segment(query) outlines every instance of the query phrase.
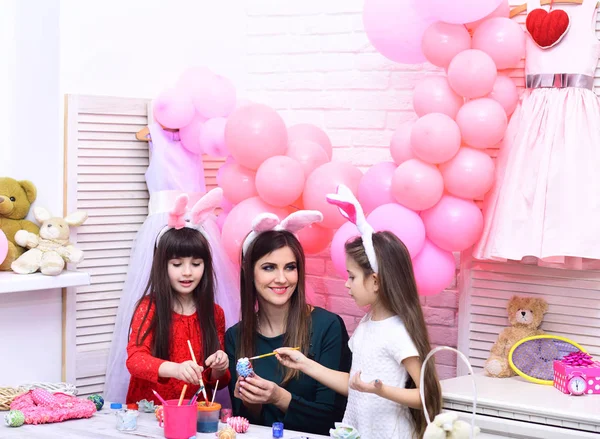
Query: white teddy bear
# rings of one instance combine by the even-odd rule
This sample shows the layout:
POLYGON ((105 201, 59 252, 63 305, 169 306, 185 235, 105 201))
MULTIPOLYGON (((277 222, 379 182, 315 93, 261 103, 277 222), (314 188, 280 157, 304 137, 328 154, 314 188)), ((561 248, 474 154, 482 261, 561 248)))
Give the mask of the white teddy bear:
POLYGON ((54 217, 45 209, 40 207, 35 207, 33 211, 35 219, 41 224, 39 236, 24 230, 19 230, 15 235, 15 240, 19 245, 30 249, 23 254, 11 264, 11 269, 15 272, 21 274, 30 274, 39 270, 45 275, 59 275, 65 267, 66 262, 77 264, 83 260, 83 252, 72 245, 69 240, 70 232, 69 226, 79 226, 87 220, 87 213, 82 211, 75 211, 64 218, 54 217))
MULTIPOLYGON (((471 424, 458 419, 458 415, 455 413, 441 413, 436 416, 431 424, 429 424, 424 434, 423 439, 469 439, 471 432, 471 424)), ((473 437, 480 433, 480 427, 475 427, 473 437)))

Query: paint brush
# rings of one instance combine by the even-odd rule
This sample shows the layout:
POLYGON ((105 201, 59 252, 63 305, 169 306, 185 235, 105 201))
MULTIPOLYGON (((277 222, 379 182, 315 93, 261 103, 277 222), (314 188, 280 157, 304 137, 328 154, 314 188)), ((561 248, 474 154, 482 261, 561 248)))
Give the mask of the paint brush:
MULTIPOLYGON (((199 384, 203 394, 206 403, 208 404, 208 400, 207 395, 203 381, 202 377, 200 376, 199 380, 199 384)), ((188 338, 187 342, 190 352, 192 359, 194 363, 198 364, 190 341, 188 338)))
POLYGON ((203 386, 200 386, 198 390, 195 393, 192 398, 189 402, 188 405, 191 405, 195 403, 201 391, 202 392, 204 390, 203 386))
POLYGON ((187 385, 186 383, 183 387, 178 403, 178 406, 181 406, 183 401, 184 396, 187 389, 187 385))
MULTIPOLYGON (((271 356, 276 355, 276 354, 275 350, 274 352, 260 355, 249 358, 247 359, 249 360, 253 360, 267 357, 271 356)), ((299 347, 293 347, 295 348, 290 348, 294 350, 298 350, 301 348, 299 347)))
POLYGON ((212 406, 214 402, 215 397, 217 392, 219 380, 217 380, 215 386, 210 404, 212 406))

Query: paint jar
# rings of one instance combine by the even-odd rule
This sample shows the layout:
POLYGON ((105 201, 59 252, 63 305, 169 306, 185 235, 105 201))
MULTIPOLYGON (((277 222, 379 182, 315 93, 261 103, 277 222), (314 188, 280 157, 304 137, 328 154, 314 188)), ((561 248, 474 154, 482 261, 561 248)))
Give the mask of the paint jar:
POLYGON ((284 424, 281 422, 276 422, 272 424, 272 437, 275 438, 283 438, 284 430, 284 424))
POLYGON ((227 421, 232 415, 232 409, 228 408, 222 408, 220 412, 220 422, 223 423, 227 423, 227 421))
POLYGON ((168 439, 188 439, 196 436, 195 420, 196 422, 196 405, 188 405, 189 399, 182 401, 182 405, 178 405, 179 401, 175 399, 172 400, 167 400, 163 406, 164 426, 164 436, 168 439))
POLYGON ((119 410, 115 412, 117 420, 116 426, 117 430, 122 431, 133 431, 137 429, 137 420, 139 413, 137 410, 119 410))
POLYGON ((219 417, 221 406, 219 403, 207 403, 203 401, 197 404, 197 416, 196 431, 202 433, 213 433, 218 431, 219 417))

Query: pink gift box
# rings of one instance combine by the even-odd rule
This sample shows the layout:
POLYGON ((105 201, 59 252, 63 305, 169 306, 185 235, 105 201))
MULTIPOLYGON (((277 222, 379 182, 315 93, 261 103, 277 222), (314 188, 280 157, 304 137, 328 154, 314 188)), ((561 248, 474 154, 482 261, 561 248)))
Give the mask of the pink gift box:
POLYGON ((564 393, 576 395, 591 394, 600 394, 600 361, 594 361, 591 365, 577 366, 570 365, 561 360, 555 360, 553 364, 554 368, 554 379, 553 383, 554 387, 564 393))

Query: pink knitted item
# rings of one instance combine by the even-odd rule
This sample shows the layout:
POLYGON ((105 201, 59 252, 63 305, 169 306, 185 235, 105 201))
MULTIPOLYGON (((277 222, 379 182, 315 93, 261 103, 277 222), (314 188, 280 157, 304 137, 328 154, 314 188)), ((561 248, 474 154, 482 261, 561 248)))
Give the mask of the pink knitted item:
POLYGON ((96 410, 95 404, 90 400, 79 398, 62 393, 56 393, 53 395, 44 389, 35 389, 15 398, 11 404, 11 410, 20 410, 25 415, 25 424, 39 424, 59 422, 70 419, 87 418, 92 417, 96 410))
POLYGON ((236 417, 232 417, 227 420, 227 424, 231 427, 237 432, 235 433, 245 433, 249 428, 249 420, 243 417, 237 416, 236 417))

